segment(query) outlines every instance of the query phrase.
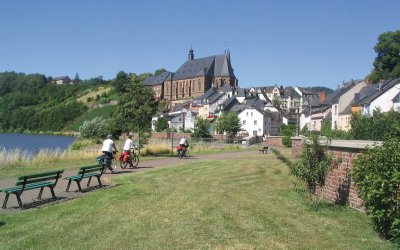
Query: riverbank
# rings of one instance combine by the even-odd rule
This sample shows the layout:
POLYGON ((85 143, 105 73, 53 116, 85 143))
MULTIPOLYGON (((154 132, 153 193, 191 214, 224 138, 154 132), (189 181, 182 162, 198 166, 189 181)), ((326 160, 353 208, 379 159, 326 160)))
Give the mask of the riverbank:
POLYGON ((64 136, 70 136, 77 137, 79 136, 79 132, 71 131, 61 131, 57 132, 49 131, 39 131, 21 130, 17 129, 15 130, 0 130, 0 134, 18 134, 37 135, 45 135, 64 136))

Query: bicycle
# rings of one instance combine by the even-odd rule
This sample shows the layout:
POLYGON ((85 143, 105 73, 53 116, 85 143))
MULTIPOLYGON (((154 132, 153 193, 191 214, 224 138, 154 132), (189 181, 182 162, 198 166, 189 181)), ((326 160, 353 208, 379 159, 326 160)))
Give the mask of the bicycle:
POLYGON ((117 166, 116 157, 116 152, 118 151, 113 151, 112 156, 112 158, 106 160, 106 155, 104 154, 98 157, 97 158, 98 163, 101 165, 103 165, 103 172, 101 173, 105 174, 108 168, 107 164, 111 164, 110 165, 113 170, 111 171, 115 171, 115 170, 117 166), (108 163, 109 160, 111 160, 112 161, 108 163))
POLYGON ((186 160, 188 157, 188 151, 186 147, 182 147, 180 150, 178 147, 178 158, 181 159, 182 159, 184 156, 186 160))
POLYGON ((132 148, 131 151, 131 156, 128 155, 128 159, 123 159, 125 160, 120 161, 120 167, 123 169, 127 168, 129 166, 131 168, 136 168, 138 166, 139 162, 139 157, 134 150, 137 148, 132 148))

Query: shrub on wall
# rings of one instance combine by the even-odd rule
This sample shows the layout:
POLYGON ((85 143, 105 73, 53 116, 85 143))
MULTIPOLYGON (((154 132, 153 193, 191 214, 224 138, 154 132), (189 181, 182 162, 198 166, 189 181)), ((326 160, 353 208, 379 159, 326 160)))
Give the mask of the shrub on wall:
POLYGON ((302 151, 300 155, 300 159, 296 161, 292 164, 290 164, 290 169, 293 175, 306 183, 308 189, 311 193, 315 193, 317 185, 323 186, 327 173, 331 170, 332 157, 326 154, 325 151, 326 151, 324 146, 320 144, 317 136, 313 136, 310 143, 304 143, 302 151))
POLYGON ((383 146, 368 149, 365 153, 357 157, 354 162, 354 167, 352 175, 357 185, 360 194, 363 200, 368 214, 372 220, 377 231, 384 237, 392 240, 400 244, 400 139, 384 141, 383 146))

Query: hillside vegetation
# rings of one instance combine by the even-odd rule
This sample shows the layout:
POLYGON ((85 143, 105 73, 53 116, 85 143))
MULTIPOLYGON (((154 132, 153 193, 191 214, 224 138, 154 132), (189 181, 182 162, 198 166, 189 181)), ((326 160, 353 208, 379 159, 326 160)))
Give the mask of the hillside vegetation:
POLYGON ((56 85, 51 83, 52 78, 39 74, 27 74, 12 72, 0 72, 0 131, 7 132, 35 132, 42 131, 49 132, 62 131, 68 123, 70 124, 88 111, 87 102, 91 95, 103 102, 109 102, 111 89, 110 82, 104 81, 98 78, 85 81, 80 81, 76 84, 70 85, 56 85))

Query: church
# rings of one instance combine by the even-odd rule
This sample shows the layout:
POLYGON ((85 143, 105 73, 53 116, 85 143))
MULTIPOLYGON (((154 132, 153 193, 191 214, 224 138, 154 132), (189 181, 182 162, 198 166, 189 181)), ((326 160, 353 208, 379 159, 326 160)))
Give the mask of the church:
POLYGON ((169 107, 203 95, 208 90, 212 87, 219 88, 225 86, 231 87, 234 89, 238 89, 238 81, 234 74, 234 71, 232 67, 229 49, 222 54, 195 59, 193 49, 191 48, 188 54, 188 60, 173 73, 171 72, 165 72, 157 76, 151 76, 145 79, 144 85, 150 87, 154 90, 157 99, 168 101, 169 107))

